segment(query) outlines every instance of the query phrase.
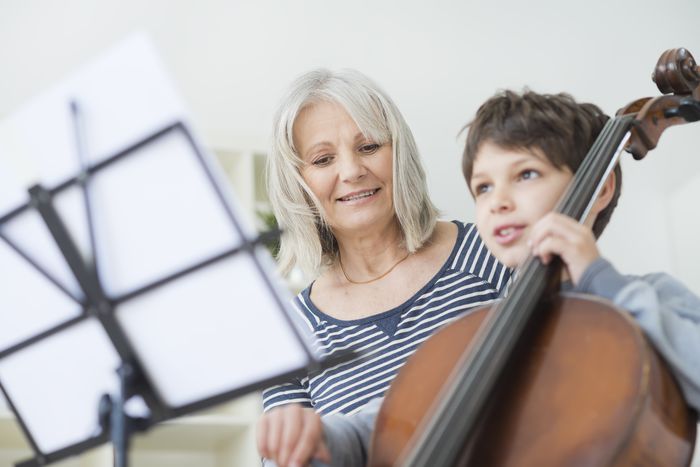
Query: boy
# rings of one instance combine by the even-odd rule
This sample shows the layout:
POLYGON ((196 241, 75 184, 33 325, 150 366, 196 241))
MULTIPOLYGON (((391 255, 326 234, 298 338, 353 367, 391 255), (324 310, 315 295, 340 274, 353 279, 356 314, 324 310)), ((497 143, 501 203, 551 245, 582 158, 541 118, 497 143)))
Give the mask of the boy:
MULTIPOLYGON (((621 172, 619 165, 605 183, 584 223, 580 224, 569 217, 551 212, 607 120, 602 111, 592 104, 577 104, 568 94, 542 95, 531 92, 520 94, 505 91, 483 103, 470 125, 463 158, 463 173, 476 207, 476 225, 483 240, 499 261, 512 268, 518 267, 532 252, 547 263, 556 254, 565 264, 563 287, 609 299, 618 306, 629 311, 664 358, 682 389, 688 405, 700 410, 700 299, 667 274, 653 274, 640 277, 622 276, 601 256, 595 241, 609 221, 620 194, 621 172)), ((358 465, 365 462, 373 423, 382 400, 377 399, 353 416, 318 418, 310 408, 299 416, 308 419, 315 435, 304 439, 309 455, 317 458, 311 465, 322 465, 318 458, 335 465, 358 465)))
POLYGON ((560 257, 565 265, 563 287, 606 298, 630 313, 669 365, 691 408, 700 409, 700 299, 671 277, 660 273, 638 277, 621 275, 601 256, 595 242, 609 221, 620 194, 621 172, 619 164, 605 183, 582 225, 568 217, 551 211, 566 188, 608 118, 592 104, 577 104, 568 94, 542 95, 527 91, 521 95, 507 91, 493 97, 481 106, 469 128, 463 159, 463 172, 476 206, 476 225, 483 240, 499 261, 512 268, 519 266, 531 252, 547 263, 555 255, 560 257))

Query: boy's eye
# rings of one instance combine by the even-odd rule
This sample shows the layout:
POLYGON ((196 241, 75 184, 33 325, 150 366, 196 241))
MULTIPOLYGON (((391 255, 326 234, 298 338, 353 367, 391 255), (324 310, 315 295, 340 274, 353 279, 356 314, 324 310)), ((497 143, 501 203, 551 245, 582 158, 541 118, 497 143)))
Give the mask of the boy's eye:
POLYGON ((481 194, 488 192, 491 188, 491 185, 484 183, 475 186, 473 189, 475 196, 481 194))
POLYGON ((374 143, 368 143, 361 145, 359 148, 359 152, 363 153, 364 154, 372 154, 376 152, 381 146, 380 144, 374 143))
POLYGON ((529 170, 525 170, 520 174, 520 178, 524 180, 528 180, 536 178, 540 176, 540 174, 537 170, 527 169, 529 170))

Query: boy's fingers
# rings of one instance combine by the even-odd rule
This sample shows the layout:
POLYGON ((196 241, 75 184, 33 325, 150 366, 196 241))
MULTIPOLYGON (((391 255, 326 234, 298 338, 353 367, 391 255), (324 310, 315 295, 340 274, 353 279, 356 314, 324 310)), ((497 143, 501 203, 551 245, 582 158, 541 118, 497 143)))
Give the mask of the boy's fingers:
POLYGON ((534 254, 540 257, 546 263, 546 253, 559 255, 567 264, 572 261, 580 262, 585 261, 590 261, 599 255, 594 237, 591 230, 569 218, 562 222, 563 215, 556 215, 560 217, 548 217, 546 221, 535 226, 529 240, 529 244, 534 254))
POLYGON ((563 249, 565 242, 558 238, 550 235, 537 244, 537 246, 534 252, 541 259, 544 264, 548 264, 553 255, 563 256, 563 249))
POLYGON ((550 235, 543 240, 532 252, 540 257, 544 264, 548 264, 553 255, 559 256, 567 267, 570 277, 574 284, 578 284, 579 280, 589 265, 599 257, 599 253, 594 242, 591 244, 571 242, 566 239, 556 236, 550 235))
POLYGON ((578 229, 580 225, 575 221, 567 216, 556 213, 549 213, 534 225, 531 235, 530 242, 535 246, 549 236, 554 235, 558 235, 566 238, 570 238, 579 234, 578 229))

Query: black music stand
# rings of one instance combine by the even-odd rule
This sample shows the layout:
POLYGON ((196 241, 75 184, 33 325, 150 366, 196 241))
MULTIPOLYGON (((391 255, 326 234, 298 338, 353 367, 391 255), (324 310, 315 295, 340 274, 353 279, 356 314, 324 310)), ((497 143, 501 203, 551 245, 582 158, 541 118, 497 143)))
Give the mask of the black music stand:
POLYGON ((279 234, 272 231, 259 236, 244 227, 208 155, 201 150, 186 122, 179 119, 149 131, 95 163, 86 149, 91 123, 82 101, 67 101, 79 170, 73 176, 52 184, 36 184, 29 188, 29 200, 4 213, 0 207, 0 272, 7 273, 0 301, 0 387, 36 456, 16 465, 20 467, 47 465, 109 441, 114 445, 116 467, 126 467, 130 435, 163 421, 217 405, 239 395, 280 382, 309 367, 321 365, 306 335, 287 308, 289 298, 275 281, 268 254, 260 244, 279 234), (139 414, 127 411, 128 401, 141 402, 139 414), (181 176, 164 180, 170 170, 181 176), (41 255, 32 250, 41 243, 41 255), (54 248, 61 254, 44 253, 54 248), (196 205, 188 206, 192 196, 196 205))

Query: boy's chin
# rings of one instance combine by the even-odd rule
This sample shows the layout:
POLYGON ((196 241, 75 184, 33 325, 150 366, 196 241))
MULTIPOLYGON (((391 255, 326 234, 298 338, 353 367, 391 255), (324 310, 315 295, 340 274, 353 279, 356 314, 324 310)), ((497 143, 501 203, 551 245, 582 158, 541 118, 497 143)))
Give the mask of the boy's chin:
POLYGON ((521 255, 514 254, 509 255, 504 255, 500 258, 497 254, 495 258, 505 266, 511 269, 514 269, 521 265, 527 258, 528 254, 519 254, 521 255))
POLYGON ((511 269, 515 269, 526 260, 530 252, 527 248, 523 248, 518 245, 514 245, 509 247, 505 247, 494 242, 485 241, 486 245, 489 249, 492 255, 495 256, 498 261, 505 266, 511 269))

